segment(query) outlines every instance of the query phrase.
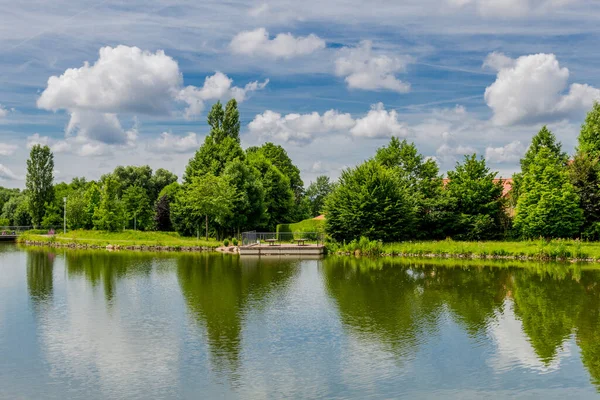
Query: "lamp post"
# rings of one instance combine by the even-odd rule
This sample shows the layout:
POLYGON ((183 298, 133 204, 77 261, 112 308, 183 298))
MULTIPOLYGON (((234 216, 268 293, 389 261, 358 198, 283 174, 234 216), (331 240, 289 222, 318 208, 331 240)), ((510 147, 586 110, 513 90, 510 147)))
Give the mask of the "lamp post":
POLYGON ((63 197, 64 208, 63 225, 63 233, 66 234, 66 205, 67 197, 63 197))

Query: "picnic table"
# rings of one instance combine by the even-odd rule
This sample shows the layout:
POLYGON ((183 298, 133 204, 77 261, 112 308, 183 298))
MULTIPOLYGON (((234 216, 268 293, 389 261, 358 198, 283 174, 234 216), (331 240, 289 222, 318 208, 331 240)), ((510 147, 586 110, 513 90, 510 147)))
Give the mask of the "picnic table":
POLYGON ((306 241, 309 239, 299 238, 301 239, 296 239, 294 240, 298 242, 298 246, 304 246, 306 241))
POLYGON ((268 245, 271 246, 275 245, 276 242, 278 242, 278 239, 266 239, 265 241, 270 244, 268 245))

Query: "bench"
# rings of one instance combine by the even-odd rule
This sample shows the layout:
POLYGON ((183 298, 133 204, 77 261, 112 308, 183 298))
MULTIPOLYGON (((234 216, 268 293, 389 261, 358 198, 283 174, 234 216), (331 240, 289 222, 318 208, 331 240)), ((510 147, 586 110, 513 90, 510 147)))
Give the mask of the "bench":
POLYGON ((298 242, 298 246, 304 246, 306 241, 309 239, 305 239, 301 238, 303 239, 296 239, 294 240, 298 242))
POLYGON ((271 246, 275 245, 276 242, 278 242, 278 239, 266 239, 265 241, 270 244, 268 245, 271 246))

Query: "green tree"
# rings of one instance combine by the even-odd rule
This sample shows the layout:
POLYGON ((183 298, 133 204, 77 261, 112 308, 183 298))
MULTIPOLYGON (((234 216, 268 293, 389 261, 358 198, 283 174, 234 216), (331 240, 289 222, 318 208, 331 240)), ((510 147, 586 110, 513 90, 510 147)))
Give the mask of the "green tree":
POLYGON ((294 194, 290 187, 289 179, 260 152, 248 153, 248 160, 250 165, 258 171, 265 194, 265 211, 262 224, 263 227, 270 231, 275 231, 277 224, 289 222, 293 218, 292 213, 294 206, 294 194))
POLYGON ((409 143, 405 140, 401 141, 393 136, 388 145, 378 149, 374 159, 383 166, 392 169, 404 180, 408 183, 408 187, 417 205, 417 224, 416 237, 423 239, 435 239, 444 238, 449 230, 448 226, 452 218, 452 213, 448 211, 448 199, 443 190, 442 180, 437 163, 433 160, 424 158, 419 152, 414 143, 409 143))
POLYGON ((112 176, 117 181, 116 194, 118 198, 122 198, 124 191, 133 186, 138 186, 144 189, 144 190, 150 198, 154 190, 153 186, 152 171, 151 166, 146 165, 142 166, 119 166, 110 174, 102 176, 101 181, 103 184, 107 178, 112 176))
POLYGON ((86 227, 87 213, 86 211, 88 203, 86 201, 85 191, 82 186, 76 191, 72 193, 72 195, 67 198, 67 207, 66 212, 67 224, 70 230, 77 229, 81 229, 86 227))
POLYGON ((22 192, 11 197, 4 205, 0 217, 9 221, 8 225, 15 226, 31 226, 31 218, 29 211, 28 198, 25 193, 22 192))
POLYGON ((159 197, 159 193, 166 187, 172 184, 177 182, 178 177, 174 174, 167 170, 160 168, 153 173, 150 186, 151 188, 151 193, 148 193, 150 202, 156 201, 159 197))
POLYGON ((173 223, 171 217, 171 205, 175 200, 180 189, 180 185, 176 182, 173 182, 162 189, 158 195, 158 199, 155 205, 154 225, 156 230, 161 231, 173 231, 173 223))
POLYGON ((158 199, 155 206, 154 223, 156 231, 170 231, 173 229, 173 225, 171 221, 171 217, 170 204, 169 198, 165 195, 164 195, 158 199))
POLYGON ((224 227, 232 229, 233 233, 239 235, 241 229, 245 229, 256 228, 260 223, 265 211, 265 191, 259 177, 260 173, 257 169, 251 166, 245 161, 237 159, 229 163, 223 172, 223 176, 235 190, 236 194, 233 201, 233 208, 232 213, 224 220, 224 227))
POLYGON ((586 153, 593 158, 600 158, 600 103, 594 102, 593 108, 587 115, 584 123, 581 128, 580 134, 578 140, 578 153, 586 153))
POLYGON ((220 102, 213 105, 207 119, 208 123, 211 128, 209 135, 207 135, 203 144, 198 150, 188 164, 183 179, 185 184, 191 182, 193 177, 199 177, 209 173, 217 176, 221 174, 227 164, 237 158, 244 159, 245 154, 240 145, 239 132, 239 112, 237 108, 237 103, 234 99, 227 103, 226 111, 220 102))
POLYGON ((122 197, 122 201, 126 217, 128 222, 133 221, 133 225, 134 229, 146 230, 149 226, 152 214, 152 210, 147 193, 142 187, 135 185, 136 186, 131 186, 124 191, 122 197))
POLYGON ((325 202, 326 224, 326 230, 337 241, 357 239, 361 236, 365 236, 372 240, 393 241, 411 238, 414 232, 416 207, 405 182, 392 170, 382 166, 374 160, 370 160, 356 167, 343 171, 338 184, 325 202))
POLYGON ((62 227, 64 222, 63 219, 63 206, 62 208, 56 200, 50 203, 46 203, 45 210, 45 214, 41 224, 42 227, 48 229, 53 228, 57 230, 62 227))
POLYGON ((21 193, 19 189, 11 189, 0 187, 0 213, 1 213, 5 203, 15 196, 17 196, 21 193))
POLYGON ((520 186, 522 182, 524 173, 528 171, 529 167, 541 149, 546 148, 548 149, 553 158, 555 158, 564 165, 566 165, 568 160, 568 155, 562 149, 562 145, 557 139, 555 135, 544 125, 539 132, 532 138, 532 141, 524 157, 520 160, 521 172, 513 175, 513 183, 511 191, 510 200, 514 207, 516 205, 521 192, 520 186))
POLYGON ((573 237, 578 233, 583 220, 583 212, 579 206, 580 199, 571 183, 566 169, 563 165, 562 158, 557 157, 549 148, 542 148, 530 164, 524 175, 514 221, 514 229, 524 237, 529 238, 541 237, 550 238, 560 238, 573 237))
POLYGON ((27 166, 26 185, 29 198, 29 211, 31 215, 33 224, 36 226, 40 225, 44 217, 46 209, 46 203, 52 203, 54 200, 53 178, 54 164, 53 154, 48 146, 34 145, 31 150, 30 157, 27 161, 27 166))
POLYGON ((457 162, 455 170, 448 172, 448 181, 446 185, 446 192, 449 198, 451 210, 454 214, 454 224, 451 234, 460 239, 475 240, 496 238, 502 234, 501 219, 503 211, 502 196, 503 191, 502 184, 495 180, 497 172, 491 172, 483 158, 478 160, 475 154, 465 157, 462 164, 457 162))
POLYGON ((262 154, 267 159, 276 167, 288 178, 290 188, 294 195, 294 200, 295 208, 290 216, 293 220, 298 221, 306 218, 309 216, 302 214, 303 209, 301 205, 304 195, 304 184, 301 178, 299 168, 295 166, 283 147, 269 142, 268 142, 259 147, 252 147, 247 150, 247 154, 258 153, 262 154))
POLYGON ((222 124, 223 130, 226 136, 235 139, 239 142, 240 125, 240 121, 237 101, 235 99, 231 99, 226 105, 222 124))
POLYGON ((119 184, 115 177, 109 176, 104 179, 101 194, 101 198, 100 203, 93 216, 93 223, 95 229, 113 232, 122 230, 125 224, 126 219, 123 206, 117 195, 119 184))
POLYGON ((94 223, 93 219, 96 212, 100 206, 101 200, 101 190, 96 182, 92 182, 88 187, 83 196, 85 201, 85 221, 83 227, 86 229, 91 229, 94 227, 94 223))
POLYGON ((579 197, 580 201, 579 205, 583 212, 584 221, 581 230, 582 236, 587 239, 596 240, 600 237, 600 161, 598 157, 594 157, 586 153, 578 153, 574 158, 568 169, 570 181, 579 197))
POLYGON ((315 182, 311 182, 311 183, 306 191, 306 196, 311 205, 309 206, 311 217, 315 217, 321 214, 322 210, 323 210, 326 197, 334 190, 335 184, 331 182, 329 177, 325 176, 318 176, 315 182))
POLYGON ((592 110, 587 115, 585 122, 582 126, 578 140, 578 145, 576 154, 569 166, 569 170, 570 180, 576 191, 580 199, 580 206, 584 214, 584 222, 581 229, 582 236, 587 239, 596 240, 600 238, 600 104, 595 102, 592 110))
POLYGON ((205 225, 206 241, 208 237, 209 220, 221 224, 232 213, 235 191, 226 179, 209 174, 199 177, 194 177, 190 183, 184 186, 177 197, 174 206, 175 212, 180 215, 184 215, 184 224, 189 232, 190 227, 195 227, 199 236, 199 228, 203 220, 205 225))

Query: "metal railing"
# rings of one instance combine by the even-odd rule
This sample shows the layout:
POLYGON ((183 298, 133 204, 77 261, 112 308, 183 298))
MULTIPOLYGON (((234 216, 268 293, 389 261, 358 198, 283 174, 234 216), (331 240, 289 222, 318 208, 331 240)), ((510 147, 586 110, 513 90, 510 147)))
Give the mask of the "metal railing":
POLYGON ((0 235, 8 235, 17 236, 28 230, 32 229, 32 227, 30 226, 0 226, 0 235))
POLYGON ((321 232, 261 232, 251 231, 242 233, 242 246, 259 245, 297 244, 312 245, 320 245, 324 244, 324 234, 321 232))

